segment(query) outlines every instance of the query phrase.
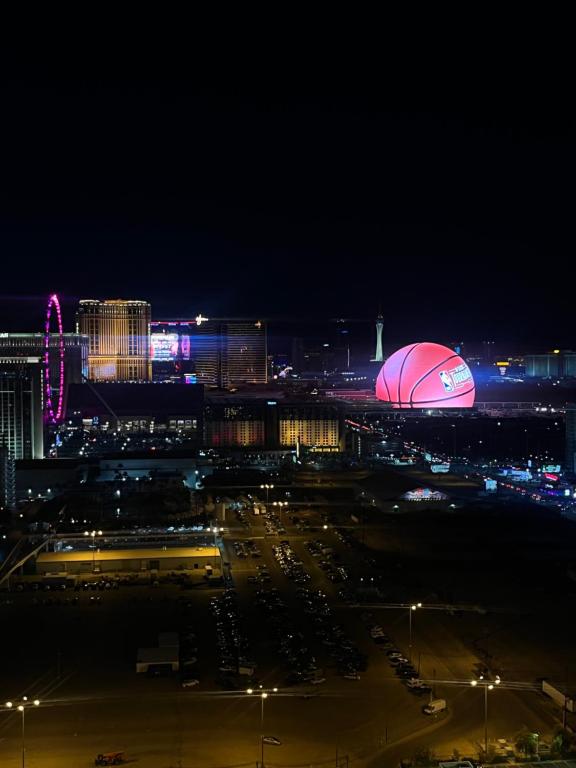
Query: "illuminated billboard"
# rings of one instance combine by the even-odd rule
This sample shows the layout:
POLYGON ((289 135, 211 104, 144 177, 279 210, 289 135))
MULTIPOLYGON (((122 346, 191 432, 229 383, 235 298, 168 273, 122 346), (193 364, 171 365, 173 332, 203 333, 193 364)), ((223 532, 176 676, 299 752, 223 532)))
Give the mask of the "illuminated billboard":
POLYGON ((401 498, 407 501, 442 501, 448 499, 448 495, 436 489, 424 488, 417 488, 403 494, 401 498))
POLYGON ((447 462, 445 463, 430 464, 430 469, 432 473, 448 473, 450 470, 450 463, 447 462))
POLYGON ((452 350, 442 345, 428 342, 422 342, 405 346, 389 357, 380 370, 376 384, 376 398, 389 403, 395 408, 409 409, 414 408, 440 409, 449 408, 468 408, 474 406, 475 386, 473 376, 466 362, 452 350))
POLYGON ((151 333, 151 359, 154 361, 171 361, 176 360, 178 356, 179 338, 178 333, 151 333))

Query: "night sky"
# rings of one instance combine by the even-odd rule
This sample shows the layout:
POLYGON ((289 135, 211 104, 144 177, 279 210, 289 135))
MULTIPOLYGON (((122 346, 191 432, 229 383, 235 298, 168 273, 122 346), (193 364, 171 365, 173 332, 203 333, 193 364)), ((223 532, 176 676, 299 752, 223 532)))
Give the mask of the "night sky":
POLYGON ((380 90, 279 93, 255 89, 222 91, 188 81, 120 82, 15 81, 3 87, 0 241, 2 260, 0 327, 30 331, 40 322, 42 300, 51 290, 61 293, 70 330, 76 299, 115 297, 150 299, 154 316, 227 315, 371 318, 382 305, 388 335, 403 343, 420 339, 505 339, 522 345, 575 347, 571 285, 561 265, 572 261, 575 163, 573 115, 560 108, 516 109, 487 101, 465 111, 391 111, 380 90))

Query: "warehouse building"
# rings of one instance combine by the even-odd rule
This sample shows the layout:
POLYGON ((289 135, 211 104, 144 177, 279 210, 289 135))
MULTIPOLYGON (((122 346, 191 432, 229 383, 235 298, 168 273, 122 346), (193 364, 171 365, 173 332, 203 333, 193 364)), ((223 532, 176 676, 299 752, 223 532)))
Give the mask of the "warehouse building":
POLYGON ((93 573, 119 574, 134 573, 182 574, 195 573, 217 578, 222 575, 220 550, 216 547, 179 547, 177 548, 86 550, 79 550, 52 552, 45 552, 38 555, 36 562, 37 573, 44 575, 69 575, 93 573))

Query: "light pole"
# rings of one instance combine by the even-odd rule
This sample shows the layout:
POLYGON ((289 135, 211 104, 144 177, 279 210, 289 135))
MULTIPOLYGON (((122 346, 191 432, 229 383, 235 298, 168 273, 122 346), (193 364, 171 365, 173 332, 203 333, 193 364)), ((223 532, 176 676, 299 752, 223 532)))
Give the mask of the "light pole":
POLYGON ((269 499, 269 491, 274 488, 274 484, 263 484, 259 487, 266 490, 266 510, 268 509, 269 499))
POLYGON ((484 752, 485 760, 488 753, 488 691, 493 690, 495 686, 499 685, 501 681, 500 677, 496 676, 494 683, 488 681, 484 681, 483 679, 470 681, 470 686, 475 687, 480 683, 484 688, 484 752))
MULTIPOLYGON (((22 730, 21 735, 22 768, 25 768, 26 764, 25 728, 25 713, 27 708, 31 706, 38 707, 41 702, 37 699, 30 701, 25 695, 19 704, 16 705, 17 710, 21 713, 22 730)), ((5 705, 7 709, 12 709, 15 705, 13 701, 8 701, 5 705)))
POLYGON ((286 501, 275 501, 271 503, 274 507, 278 506, 279 508, 280 514, 280 518, 281 522, 283 522, 283 518, 282 513, 284 508, 288 506, 288 502, 286 501))
POLYGON ((222 528, 216 527, 212 527, 211 529, 214 535, 214 547, 217 547, 217 534, 221 532, 222 530, 222 528))
POLYGON ((255 690, 249 687, 245 692, 249 695, 255 694, 259 696, 261 701, 260 735, 260 743, 261 761, 260 768, 264 768, 264 703, 270 693, 275 693, 279 690, 276 687, 266 690, 261 687, 255 690))
POLYGON ((422 603, 420 601, 419 603, 411 604, 409 607, 409 651, 408 656, 410 663, 412 660, 412 615, 417 609, 422 607, 422 603))
POLYGON ((102 530, 93 530, 90 532, 85 530, 84 535, 91 537, 92 541, 93 557, 93 573, 95 570, 95 550, 96 552, 95 537, 102 535, 102 530))

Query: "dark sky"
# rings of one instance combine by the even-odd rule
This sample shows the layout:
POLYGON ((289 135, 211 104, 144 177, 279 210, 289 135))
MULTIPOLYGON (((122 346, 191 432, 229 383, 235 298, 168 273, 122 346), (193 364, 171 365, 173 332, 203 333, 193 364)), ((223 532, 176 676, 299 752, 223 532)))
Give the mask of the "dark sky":
POLYGON ((220 89, 190 81, 18 81, 2 88, 0 248, 2 264, 0 326, 29 328, 38 322, 43 297, 55 289, 64 297, 69 328, 77 298, 129 297, 150 299, 154 316, 216 315, 370 317, 382 306, 389 335, 400 341, 497 338, 546 346, 575 346, 571 282, 566 273, 574 252, 574 118, 562 102, 511 106, 501 99, 451 111, 391 111, 380 89, 353 90, 330 87, 280 93, 271 88, 220 89))

